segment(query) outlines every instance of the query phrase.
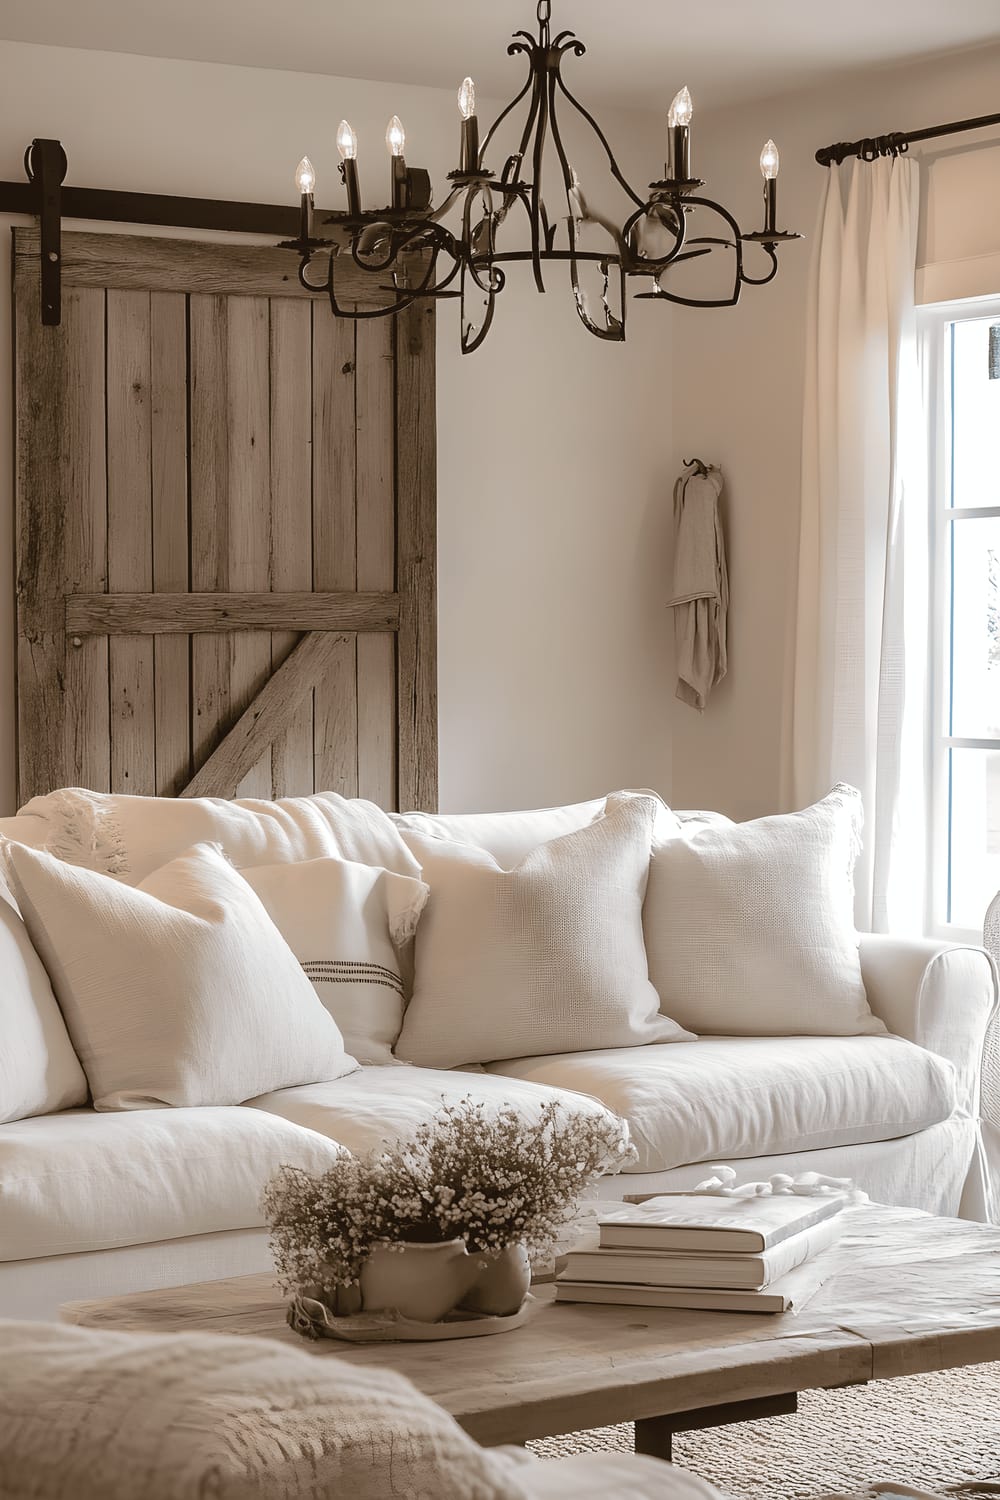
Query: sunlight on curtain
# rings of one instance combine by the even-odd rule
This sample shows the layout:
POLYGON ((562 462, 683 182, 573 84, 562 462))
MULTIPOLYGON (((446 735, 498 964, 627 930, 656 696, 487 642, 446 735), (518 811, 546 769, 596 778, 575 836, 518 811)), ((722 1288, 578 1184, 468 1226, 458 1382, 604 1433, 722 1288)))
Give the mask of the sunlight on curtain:
POLYGON ((918 163, 904 156, 867 163, 855 160, 829 170, 811 273, 804 408, 802 502, 793 710, 793 789, 797 806, 806 805, 842 779, 862 790, 865 812, 865 847, 857 868, 858 926, 877 931, 921 930, 924 919, 925 718, 927 687, 927 521, 925 440, 914 299, 919 186, 918 163))

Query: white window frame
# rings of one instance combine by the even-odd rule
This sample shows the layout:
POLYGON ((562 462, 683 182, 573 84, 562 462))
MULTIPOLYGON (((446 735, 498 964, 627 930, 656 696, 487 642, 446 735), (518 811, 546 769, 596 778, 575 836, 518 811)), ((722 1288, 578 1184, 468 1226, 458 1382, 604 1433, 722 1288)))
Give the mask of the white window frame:
POLYGON ((964 928, 947 920, 950 873, 949 749, 1000 749, 1000 739, 979 739, 953 736, 949 733, 951 624, 950 612, 951 522, 966 519, 1000 517, 1000 506, 952 508, 951 471, 950 330, 954 322, 980 320, 1000 321, 999 296, 971 298, 926 305, 917 309, 928 426, 929 570, 929 659, 931 671, 926 751, 928 849, 926 931, 933 936, 961 942, 982 943, 982 930, 964 928))

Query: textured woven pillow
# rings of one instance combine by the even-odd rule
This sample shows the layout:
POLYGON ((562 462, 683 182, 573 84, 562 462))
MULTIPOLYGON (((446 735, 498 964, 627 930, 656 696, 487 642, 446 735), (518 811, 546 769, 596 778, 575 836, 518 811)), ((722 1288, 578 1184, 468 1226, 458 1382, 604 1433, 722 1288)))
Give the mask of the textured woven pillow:
POLYGON ((616 799, 604 818, 538 847, 509 872, 484 850, 411 832, 408 836, 432 892, 417 934, 414 988, 395 1053, 407 1061, 440 1067, 525 1056, 690 1039, 674 1022, 658 1014, 657 997, 648 979, 641 920, 656 803, 649 797, 616 799))
POLYGON ((860 846, 862 811, 860 794, 841 784, 824 799, 803 811, 737 824, 709 824, 657 846, 651 868, 644 918, 650 977, 659 994, 663 1011, 697 1033, 736 1035, 847 1035, 884 1033, 885 1027, 869 1010, 862 977, 853 910, 853 869, 860 846))
POLYGON ((0 1323, 0 1495, 16 1500, 186 1500, 342 1500, 384 1500, 390 1496, 427 1500, 528 1500, 509 1460, 478 1447, 450 1416, 397 1373, 283 1346, 279 1341, 208 1334, 173 1335, 134 1334, 19 1322, 0 1323))
POLYGON ((234 1104, 276 1089, 336 1079, 357 1067, 344 1048, 342 1036, 257 896, 214 846, 200 845, 161 868, 134 889, 104 874, 71 866, 43 852, 11 844, 9 862, 18 902, 33 942, 46 967, 98 1110, 234 1104))
POLYGON ((349 1053, 362 1064, 392 1064, 392 1048, 402 1025, 405 992, 398 951, 413 938, 429 889, 422 881, 357 863, 329 858, 298 863, 263 866, 240 871, 299 960, 321 1001, 337 1023, 349 1053))

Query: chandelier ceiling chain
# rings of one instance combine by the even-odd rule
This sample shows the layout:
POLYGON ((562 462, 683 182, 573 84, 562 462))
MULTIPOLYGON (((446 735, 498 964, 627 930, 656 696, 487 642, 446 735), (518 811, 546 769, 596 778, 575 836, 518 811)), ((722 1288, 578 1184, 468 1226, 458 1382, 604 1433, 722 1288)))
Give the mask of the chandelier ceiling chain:
POLYGON ((643 277, 649 288, 636 296, 699 307, 734 306, 744 285, 764 285, 776 276, 778 244, 801 236, 776 228, 777 148, 768 140, 759 159, 764 182, 763 228, 745 234, 726 207, 696 193, 705 184, 691 174, 691 97, 685 87, 676 96, 668 116, 665 174, 642 197, 627 180, 598 121, 575 97, 561 75, 564 56, 582 57, 587 49, 571 30, 551 35, 551 0, 537 0, 538 36, 524 30, 514 32, 507 54, 528 59, 527 81, 487 130, 480 146, 473 81, 466 77, 458 93, 461 127, 459 168, 448 175, 449 189, 438 209, 433 207, 429 174, 406 164, 403 123, 394 115, 385 134, 391 168, 389 205, 368 211, 362 207, 355 134, 346 120, 337 129, 337 144, 349 208, 323 220, 327 235, 314 233, 315 170, 306 156, 295 173, 300 195, 300 235, 282 245, 300 255, 299 280, 308 291, 327 294, 334 315, 354 320, 395 315, 422 298, 459 301, 462 353, 473 353, 487 337, 509 264, 529 263, 537 291, 545 291, 544 266, 566 264, 578 314, 590 334, 609 341, 624 340, 628 282, 643 277), (621 226, 590 206, 566 147, 559 109, 583 121, 598 142, 611 176, 630 200, 631 210, 621 226), (724 295, 683 295, 669 286, 670 271, 686 261, 727 252, 732 256, 724 295), (347 306, 337 299, 337 265, 345 255, 375 278, 390 302, 370 307, 347 306), (525 102, 527 111, 517 144, 497 176, 486 164, 486 155, 502 127, 525 102), (542 191, 543 169, 553 157, 565 197, 566 213, 551 218, 542 191), (764 273, 754 277, 745 270, 743 246, 756 244, 764 255, 764 273), (508 249, 504 232, 512 216, 526 224, 528 242, 508 249), (696 210, 721 222, 715 233, 690 233, 696 210))

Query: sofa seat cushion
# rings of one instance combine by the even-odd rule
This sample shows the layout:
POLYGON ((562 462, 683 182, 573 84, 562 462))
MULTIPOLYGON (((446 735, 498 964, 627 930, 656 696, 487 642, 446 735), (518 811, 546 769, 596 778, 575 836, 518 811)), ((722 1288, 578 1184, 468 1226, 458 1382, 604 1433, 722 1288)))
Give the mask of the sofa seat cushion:
POLYGON ((111 1113, 75 1110, 0 1125, 0 1262, 76 1253, 260 1226, 265 1223, 259 1202, 264 1183, 285 1163, 321 1171, 338 1158, 343 1148, 284 1120, 236 1107, 205 1107, 111 1113))
POLYGON ((628 1170, 642 1174, 692 1164, 882 1141, 917 1132, 949 1117, 956 1103, 955 1074, 950 1063, 902 1039, 886 1036, 857 1037, 703 1038, 690 1043, 529 1058, 490 1064, 490 1074, 584 1092, 597 1097, 628 1122, 639 1159, 628 1170))
MULTIPOLYGON (((553 1089, 515 1078, 497 1077, 483 1071, 443 1070, 394 1065, 365 1066, 353 1074, 330 1083, 307 1085, 271 1093, 247 1102, 250 1107, 274 1115, 328 1137, 358 1155, 413 1135, 418 1125, 431 1118, 443 1104, 452 1105, 469 1096, 493 1111, 511 1103, 528 1118, 535 1118, 542 1103, 553 1096, 553 1089)), ((603 1107, 594 1097, 567 1096, 567 1103, 586 1113, 603 1113, 603 1107)))

